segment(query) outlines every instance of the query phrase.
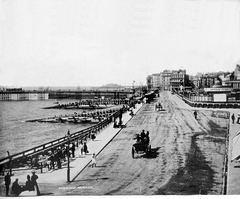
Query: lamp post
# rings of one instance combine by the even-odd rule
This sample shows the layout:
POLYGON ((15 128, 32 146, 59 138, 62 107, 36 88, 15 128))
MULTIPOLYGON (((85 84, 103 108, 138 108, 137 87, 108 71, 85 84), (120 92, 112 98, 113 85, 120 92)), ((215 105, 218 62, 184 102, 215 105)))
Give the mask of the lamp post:
POLYGON ((67 148, 67 181, 70 182, 70 160, 69 155, 70 157, 70 150, 69 152, 70 148, 70 132, 68 129, 68 133, 67 137, 68 141, 67 148))
POLYGON ((10 153, 8 150, 7 152, 9 159, 9 164, 10 176, 12 176, 11 160, 10 153))
POLYGON ((70 146, 69 142, 70 138, 68 141, 68 148, 67 152, 68 150, 67 155, 68 156, 67 159, 68 162, 67 167, 67 181, 70 182, 70 163, 69 154, 70 156, 69 151, 69 144, 70 146))

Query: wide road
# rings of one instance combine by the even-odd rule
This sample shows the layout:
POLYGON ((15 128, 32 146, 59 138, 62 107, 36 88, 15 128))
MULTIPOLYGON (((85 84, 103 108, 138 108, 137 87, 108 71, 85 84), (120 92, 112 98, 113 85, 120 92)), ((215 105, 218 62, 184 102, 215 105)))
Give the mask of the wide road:
POLYGON ((205 110, 198 111, 198 120, 194 118, 192 110, 179 107, 173 98, 177 96, 173 96, 168 92, 163 92, 155 101, 150 104, 145 104, 141 109, 118 135, 97 157, 97 167, 94 168, 88 167, 70 184, 56 185, 55 190, 48 190, 56 195, 144 195, 173 194, 177 195, 184 194, 222 194, 223 188, 223 178, 224 158, 226 146, 225 142, 227 133, 228 119, 228 115, 223 112, 216 112, 205 110), (152 152, 150 156, 140 155, 133 159, 131 155, 131 148, 135 141, 132 139, 136 133, 140 133, 143 129, 150 132, 150 140, 152 148, 152 152), (161 102, 166 111, 155 111, 155 105, 157 102, 161 102))

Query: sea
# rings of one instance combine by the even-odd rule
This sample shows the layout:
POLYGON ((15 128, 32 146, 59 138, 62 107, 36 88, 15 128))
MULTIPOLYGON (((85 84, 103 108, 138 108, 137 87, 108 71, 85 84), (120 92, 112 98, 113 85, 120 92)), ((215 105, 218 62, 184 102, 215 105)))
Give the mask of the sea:
POLYGON ((53 123, 26 122, 26 120, 45 118, 61 115, 69 114, 73 114, 75 112, 80 113, 83 111, 81 110, 54 109, 42 109, 45 107, 56 105, 57 101, 61 104, 75 102, 78 100, 70 99, 57 100, 55 99, 48 99, 50 100, 36 101, 0 101, 0 158, 3 158, 7 156, 7 151, 9 151, 11 155, 31 148, 61 137, 65 136, 68 130, 72 133, 79 131, 90 126, 90 124, 53 123))

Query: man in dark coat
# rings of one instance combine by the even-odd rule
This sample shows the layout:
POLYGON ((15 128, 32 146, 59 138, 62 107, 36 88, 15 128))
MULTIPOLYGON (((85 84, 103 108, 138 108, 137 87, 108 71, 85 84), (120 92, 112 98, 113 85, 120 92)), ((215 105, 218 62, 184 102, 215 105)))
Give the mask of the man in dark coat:
POLYGON ((83 150, 86 156, 87 153, 89 153, 88 148, 86 144, 86 142, 84 142, 83 149, 83 150))
POLYGON ((234 124, 235 119, 235 115, 233 113, 231 117, 232 119, 232 124, 234 124))
POLYGON ((143 144, 144 142, 145 134, 145 130, 142 130, 141 135, 140 133, 141 141, 143 144))
POLYGON ((41 195, 40 194, 40 193, 37 181, 38 177, 39 176, 37 176, 35 171, 32 171, 31 181, 32 181, 34 187, 36 187, 37 192, 37 196, 41 195))
POLYGON ((21 188, 23 187, 18 184, 18 179, 16 179, 14 183, 12 185, 12 192, 16 195, 14 196, 19 196, 23 189, 21 188))
POLYGON ((58 169, 61 169, 61 150, 62 149, 58 148, 55 156, 56 158, 58 169))
POLYGON ((8 171, 5 177, 5 181, 6 191, 6 196, 9 196, 9 193, 8 195, 9 191, 9 187, 11 183, 11 177, 9 173, 8 171))
POLYGON ((74 159, 75 155, 75 143, 73 141, 71 149, 72 153, 72 156, 74 159))
POLYGON ((31 180, 31 179, 30 175, 27 175, 27 180, 23 189, 24 191, 28 190, 29 191, 34 191, 34 186, 31 180))
POLYGON ((197 119, 197 111, 195 109, 194 114, 195 119, 197 119))

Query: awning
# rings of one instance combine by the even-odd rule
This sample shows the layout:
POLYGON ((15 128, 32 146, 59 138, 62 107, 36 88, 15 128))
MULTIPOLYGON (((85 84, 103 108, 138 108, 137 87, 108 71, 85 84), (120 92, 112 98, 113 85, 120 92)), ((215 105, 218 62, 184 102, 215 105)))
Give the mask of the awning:
POLYGON ((232 154, 231 161, 232 161, 240 157, 240 132, 238 132, 233 138, 232 150, 232 154))

